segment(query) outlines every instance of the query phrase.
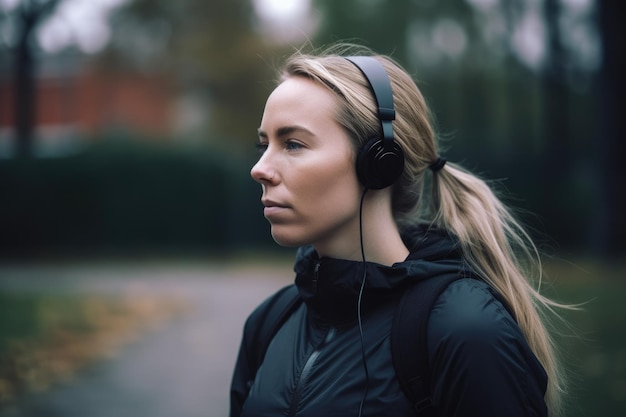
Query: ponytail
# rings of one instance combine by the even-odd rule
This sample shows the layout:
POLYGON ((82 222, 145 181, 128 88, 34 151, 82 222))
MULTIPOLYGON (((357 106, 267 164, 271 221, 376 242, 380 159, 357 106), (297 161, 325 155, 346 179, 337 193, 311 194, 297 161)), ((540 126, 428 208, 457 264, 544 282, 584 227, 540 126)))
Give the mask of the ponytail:
POLYGON ((565 307, 539 294, 541 279, 541 260, 535 245, 526 231, 484 181, 455 164, 449 163, 439 171, 433 171, 430 205, 429 209, 433 225, 449 231, 457 237, 467 261, 476 273, 504 297, 512 311, 529 344, 549 376, 546 400, 551 416, 559 415, 561 395, 564 391, 564 382, 557 365, 554 344, 541 317, 548 312, 554 312, 554 307, 565 307))

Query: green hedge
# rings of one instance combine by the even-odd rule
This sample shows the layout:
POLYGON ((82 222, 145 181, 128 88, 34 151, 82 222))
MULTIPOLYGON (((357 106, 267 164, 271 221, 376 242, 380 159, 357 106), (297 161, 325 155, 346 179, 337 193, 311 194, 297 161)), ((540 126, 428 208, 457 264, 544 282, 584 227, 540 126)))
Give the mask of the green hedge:
POLYGON ((221 250, 270 244, 267 224, 262 215, 259 199, 260 187, 249 178, 250 158, 204 149, 188 149, 132 144, 105 144, 89 147, 78 154, 64 158, 0 161, 0 185, 2 192, 0 207, 0 248, 3 256, 56 254, 123 253, 142 251, 173 251, 217 249, 221 250))

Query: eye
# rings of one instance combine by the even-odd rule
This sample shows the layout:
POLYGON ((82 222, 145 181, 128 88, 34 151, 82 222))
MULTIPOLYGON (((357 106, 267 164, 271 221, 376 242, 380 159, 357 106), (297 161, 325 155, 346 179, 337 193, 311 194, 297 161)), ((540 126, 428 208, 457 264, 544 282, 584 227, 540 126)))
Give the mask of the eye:
POLYGON ((291 140, 287 140, 289 141, 286 141, 284 146, 287 151, 295 151, 299 150, 303 148, 303 145, 296 141, 291 140))
POLYGON ((257 142, 255 145, 256 148, 258 153, 261 154, 262 154, 267 150, 268 144, 266 143, 261 142, 257 142))

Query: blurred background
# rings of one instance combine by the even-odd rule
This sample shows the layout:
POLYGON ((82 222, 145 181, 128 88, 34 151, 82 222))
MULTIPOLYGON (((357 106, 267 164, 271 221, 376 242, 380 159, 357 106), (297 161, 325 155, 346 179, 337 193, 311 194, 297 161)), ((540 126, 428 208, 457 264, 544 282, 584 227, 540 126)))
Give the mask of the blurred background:
POLYGON ((34 0, 0 0, 0 416, 226 415, 228 406, 228 385, 244 318, 260 300, 291 279, 292 250, 279 249, 272 241, 259 203, 260 189, 248 176, 255 159, 256 132, 267 96, 275 84, 275 69, 295 48, 319 47, 345 39, 393 56, 413 74, 435 113, 446 157, 491 180, 531 230, 546 255, 547 294, 565 303, 587 303, 582 311, 563 313, 571 325, 560 337, 571 378, 568 416, 626 415, 626 311, 621 306, 626 290, 626 195, 624 191, 626 144, 624 119, 616 101, 624 90, 624 25, 617 20, 623 10, 617 0, 34 0))

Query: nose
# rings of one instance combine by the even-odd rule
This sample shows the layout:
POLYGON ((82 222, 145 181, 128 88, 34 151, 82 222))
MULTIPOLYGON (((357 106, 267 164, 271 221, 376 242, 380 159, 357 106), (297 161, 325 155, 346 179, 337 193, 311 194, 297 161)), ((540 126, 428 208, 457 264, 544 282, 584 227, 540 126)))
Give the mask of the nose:
POLYGON ((268 184, 274 182, 275 172, 269 160, 269 155, 267 151, 266 151, 257 162, 251 169, 250 174, 253 179, 257 182, 261 184, 268 184))

